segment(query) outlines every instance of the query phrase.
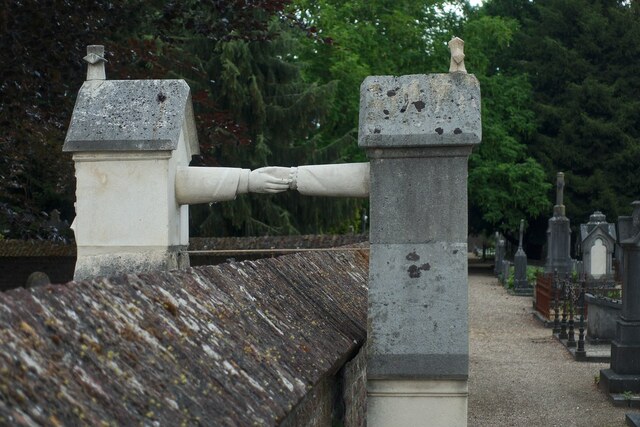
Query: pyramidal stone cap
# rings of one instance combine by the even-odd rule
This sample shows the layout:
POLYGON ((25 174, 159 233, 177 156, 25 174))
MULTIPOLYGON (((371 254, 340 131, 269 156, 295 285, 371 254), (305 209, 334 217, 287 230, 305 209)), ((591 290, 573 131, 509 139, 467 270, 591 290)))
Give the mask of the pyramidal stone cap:
POLYGON ((173 150, 177 148, 182 127, 186 124, 185 137, 193 155, 198 153, 197 136, 189 86, 185 80, 100 80, 86 81, 81 88, 78 95, 63 148, 64 152, 109 151, 160 151, 173 150))
POLYGON ((446 146, 474 145, 480 143, 482 135, 481 128, 481 103, 479 82, 473 74, 458 73, 396 76, 373 76, 366 78, 361 86, 360 110, 359 145, 364 148, 446 146))

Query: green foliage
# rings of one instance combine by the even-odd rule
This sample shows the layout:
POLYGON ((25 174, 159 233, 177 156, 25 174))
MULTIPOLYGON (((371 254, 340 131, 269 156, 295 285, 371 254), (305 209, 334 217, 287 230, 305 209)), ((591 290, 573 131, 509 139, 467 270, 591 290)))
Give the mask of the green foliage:
POLYGON ((445 12, 443 8, 445 1, 416 2, 411 0, 400 0, 392 2, 385 0, 364 1, 360 0, 294 0, 295 13, 308 28, 314 29, 313 37, 308 37, 300 56, 305 63, 304 76, 308 81, 324 83, 336 82, 338 95, 333 101, 329 116, 321 123, 319 138, 322 147, 327 147, 341 159, 350 160, 364 160, 364 155, 357 147, 357 128, 359 109, 359 87, 367 75, 398 75, 447 71, 448 64, 448 51, 446 43, 460 26, 462 18, 452 12, 445 12))
MULTIPOLYGON (((527 266, 526 275, 527 281, 529 285, 533 287, 535 284, 537 275, 543 272, 543 268, 531 266, 527 266)), ((511 266, 509 272, 507 279, 507 286, 510 290, 514 288, 515 274, 514 275, 515 270, 514 266, 511 266)))

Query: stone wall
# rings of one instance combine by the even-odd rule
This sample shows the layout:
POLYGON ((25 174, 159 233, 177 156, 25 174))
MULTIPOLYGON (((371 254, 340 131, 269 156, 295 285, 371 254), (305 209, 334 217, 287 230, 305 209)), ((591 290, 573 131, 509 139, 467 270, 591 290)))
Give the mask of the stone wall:
POLYGON ((76 256, 75 245, 59 245, 46 242, 11 240, 0 240, 0 292, 25 285, 27 279, 31 273, 38 271, 46 273, 53 283, 64 283, 70 281, 73 277, 76 256))
POLYGON ((320 383, 316 385, 283 421, 280 427, 297 427, 301 426, 312 427, 340 426, 347 427, 364 427, 366 423, 366 357, 364 347, 362 347, 356 356, 345 364, 335 375, 325 377, 320 383))
POLYGON ((294 254, 277 258, 188 269, 180 271, 124 275, 0 293, 0 425, 279 425, 297 417, 295 425, 323 425, 330 415, 339 424, 344 413, 344 425, 362 425, 364 408, 354 408, 354 402, 363 403, 363 356, 354 357, 365 341, 366 331, 368 256, 366 251, 353 251, 294 254), (337 396, 330 390, 343 390, 341 398, 317 399, 313 396, 337 396))

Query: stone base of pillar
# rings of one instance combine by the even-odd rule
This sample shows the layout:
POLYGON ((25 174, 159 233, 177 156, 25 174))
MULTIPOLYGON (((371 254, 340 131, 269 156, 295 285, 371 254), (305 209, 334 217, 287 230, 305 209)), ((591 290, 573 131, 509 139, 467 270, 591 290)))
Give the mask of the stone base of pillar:
POLYGON ((599 385, 600 389, 609 394, 621 394, 627 392, 631 392, 635 394, 640 393, 640 374, 617 374, 611 369, 605 369, 600 371, 600 376, 599 385))
POLYGON ((442 426, 467 426, 468 386, 467 380, 368 380, 367 385, 367 427, 385 427, 392 426, 396 427, 426 425, 435 427, 442 426))
POLYGON ((611 344, 611 369, 618 374, 625 374, 640 375, 640 344, 621 344, 615 339, 611 344))
POLYGON ((111 253, 101 254, 83 254, 82 248, 78 248, 78 255, 74 275, 74 280, 84 280, 99 276, 110 276, 119 273, 136 273, 155 270, 167 270, 188 268, 190 264, 189 257, 185 246, 178 246, 169 248, 142 248, 136 251, 132 248, 119 248, 111 253))

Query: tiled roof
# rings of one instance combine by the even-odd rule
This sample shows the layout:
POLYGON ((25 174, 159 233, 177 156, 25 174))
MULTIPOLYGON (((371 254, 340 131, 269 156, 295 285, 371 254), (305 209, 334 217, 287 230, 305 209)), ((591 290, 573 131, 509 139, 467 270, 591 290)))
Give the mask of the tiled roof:
POLYGON ((363 251, 294 254, 277 258, 176 271, 121 276, 0 293, 0 425, 205 425, 228 426, 275 425, 322 377, 332 373, 362 344, 366 336, 367 254, 363 251))

